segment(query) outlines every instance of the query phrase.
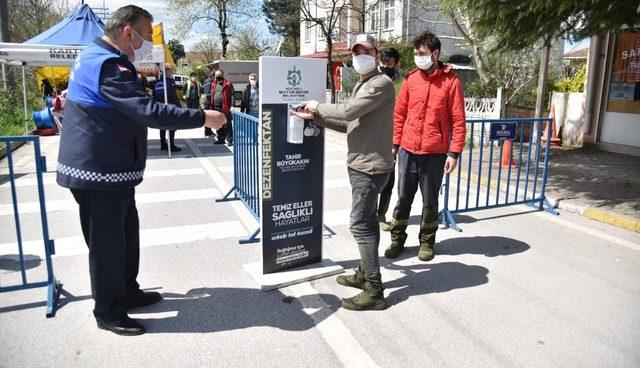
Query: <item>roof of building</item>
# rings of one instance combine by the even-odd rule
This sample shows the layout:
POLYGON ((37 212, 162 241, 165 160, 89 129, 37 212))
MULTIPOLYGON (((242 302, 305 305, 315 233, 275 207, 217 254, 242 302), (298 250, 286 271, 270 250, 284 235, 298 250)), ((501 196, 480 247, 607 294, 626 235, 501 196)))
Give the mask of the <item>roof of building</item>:
POLYGON ((580 49, 571 51, 565 54, 564 55, 563 59, 587 59, 589 51, 589 47, 587 47, 580 49))

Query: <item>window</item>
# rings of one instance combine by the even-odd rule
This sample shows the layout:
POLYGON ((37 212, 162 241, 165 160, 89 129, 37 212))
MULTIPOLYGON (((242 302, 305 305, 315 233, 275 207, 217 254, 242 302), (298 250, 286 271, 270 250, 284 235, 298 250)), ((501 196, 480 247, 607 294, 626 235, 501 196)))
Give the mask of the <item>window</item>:
POLYGON ((384 7, 383 20, 383 29, 392 29, 394 24, 394 15, 395 1, 393 0, 385 0, 383 3, 384 7))
POLYGON ((380 10, 378 4, 375 4, 370 7, 369 15, 370 13, 370 31, 376 31, 379 27, 380 14, 380 10))
POLYGON ((311 40, 311 31, 312 25, 310 21, 305 21, 304 26, 305 26, 305 30, 304 35, 305 42, 310 42, 311 40))

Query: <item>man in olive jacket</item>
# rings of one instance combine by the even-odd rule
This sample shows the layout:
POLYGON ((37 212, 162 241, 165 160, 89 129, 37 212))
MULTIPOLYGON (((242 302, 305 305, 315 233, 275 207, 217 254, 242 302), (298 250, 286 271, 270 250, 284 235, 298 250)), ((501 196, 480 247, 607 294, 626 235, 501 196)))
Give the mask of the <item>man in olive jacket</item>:
POLYGON ((379 265, 378 249, 380 238, 379 226, 376 214, 378 196, 388 181, 389 175, 394 166, 392 151, 393 110, 395 101, 394 86, 387 76, 378 71, 379 56, 374 37, 366 34, 358 36, 352 50, 354 67, 359 74, 361 79, 356 85, 349 101, 341 104, 320 103, 311 100, 305 104, 305 111, 291 113, 305 119, 313 119, 316 124, 335 130, 347 133, 348 153, 347 162, 352 192, 352 206, 350 218, 350 230, 358 245, 361 258, 360 265, 352 276, 339 276, 337 280, 341 285, 363 289, 361 293, 352 298, 342 299, 342 306, 347 309, 356 310, 378 310, 386 308, 379 265))

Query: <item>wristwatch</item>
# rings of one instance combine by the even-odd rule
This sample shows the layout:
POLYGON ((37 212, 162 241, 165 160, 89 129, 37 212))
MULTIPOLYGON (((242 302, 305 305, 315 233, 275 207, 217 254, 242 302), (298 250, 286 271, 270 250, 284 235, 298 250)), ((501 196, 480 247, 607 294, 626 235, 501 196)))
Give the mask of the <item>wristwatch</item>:
POLYGON ((458 153, 453 152, 449 152, 448 154, 448 158, 449 157, 453 158, 457 160, 458 159, 460 154, 458 153))

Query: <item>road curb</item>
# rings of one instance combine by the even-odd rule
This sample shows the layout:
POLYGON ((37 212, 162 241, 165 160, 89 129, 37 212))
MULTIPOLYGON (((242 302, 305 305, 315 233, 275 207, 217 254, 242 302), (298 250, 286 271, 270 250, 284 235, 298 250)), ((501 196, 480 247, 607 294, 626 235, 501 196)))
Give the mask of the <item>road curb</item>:
MULTIPOLYGON (((11 148, 12 152, 16 150, 27 142, 23 141, 16 141, 11 143, 11 148)), ((5 144, 0 147, 0 160, 4 159, 7 155, 6 144, 5 144)))
MULTIPOLYGON (((640 219, 635 218, 619 214, 615 212, 596 207, 592 207, 569 202, 551 197, 547 195, 547 198, 555 209, 557 208, 567 212, 573 213, 598 221, 606 223, 632 231, 640 233, 640 219)), ((482 178, 480 183, 485 186, 489 185, 492 189, 497 189, 498 184, 493 178, 489 184, 486 178, 482 178)), ((471 182, 478 183, 478 176, 475 174, 471 174, 471 182)), ((467 174, 461 171, 461 179, 467 180, 467 174)))

